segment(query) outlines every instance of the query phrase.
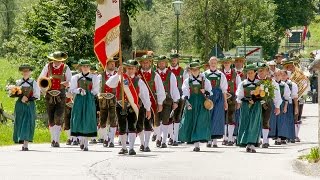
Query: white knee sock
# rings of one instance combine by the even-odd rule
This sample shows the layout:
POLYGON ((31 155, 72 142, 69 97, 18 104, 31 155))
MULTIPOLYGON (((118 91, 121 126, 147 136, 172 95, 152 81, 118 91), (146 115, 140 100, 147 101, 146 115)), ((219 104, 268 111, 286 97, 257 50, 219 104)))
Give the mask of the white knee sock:
POLYGON ((144 131, 143 131, 138 134, 139 136, 141 146, 142 145, 146 144, 145 143, 145 140, 144 131))
POLYGON ((227 134, 228 129, 228 125, 225 125, 224 127, 224 131, 223 140, 226 141, 228 139, 227 134))
POLYGON ((233 142, 233 134, 235 127, 235 125, 228 125, 228 140, 229 142, 233 142))
POLYGON ((168 125, 168 134, 170 135, 170 139, 173 139, 174 135, 173 137, 173 123, 172 123, 168 125))
POLYGON ((212 144, 212 140, 209 140, 208 143, 209 144, 211 145, 212 144))
POLYGON ((69 141, 70 140, 72 139, 70 130, 65 130, 69 141))
POLYGON ((269 143, 268 135, 269 133, 269 129, 262 129, 263 140, 263 144, 268 143, 269 143))
POLYGON ((108 141, 108 136, 106 128, 101 128, 101 138, 104 140, 108 141))
POLYGON ((145 147, 149 147, 149 144, 151 135, 151 131, 144 131, 145 137, 145 147))
POLYGON ((109 135, 110 141, 110 142, 114 143, 115 134, 116 132, 116 127, 110 127, 109 135))
POLYGON ((155 127, 154 130, 154 134, 158 136, 157 137, 156 140, 160 140, 161 138, 160 129, 160 125, 159 127, 155 127))
POLYGON ((200 147, 200 143, 199 142, 195 142, 194 145, 194 146, 199 148, 200 147))
POLYGON ((62 130, 61 126, 58 126, 57 124, 56 129, 56 142, 58 142, 59 144, 60 140, 61 130, 62 130))
POLYGON ((57 130, 57 125, 55 125, 52 127, 53 135, 53 141, 57 142, 57 137, 58 133, 57 135, 58 128, 57 130))
POLYGON ((23 146, 24 148, 28 148, 28 141, 24 141, 23 146))
POLYGON ((49 129, 51 137, 51 142, 54 141, 54 130, 53 126, 51 126, 53 127, 49 126, 49 129))
POLYGON ((84 147, 88 147, 88 142, 89 138, 87 137, 83 137, 83 141, 84 147))
POLYGON ((166 143, 166 142, 168 135, 168 125, 162 125, 162 132, 163 134, 162 143, 166 143))
POLYGON ((103 135, 101 133, 101 129, 103 128, 99 128, 97 131, 97 135, 99 139, 103 139, 103 135))
POLYGON ((300 124, 296 124, 295 127, 295 135, 298 139, 299 135, 300 127, 301 125, 300 124))
POLYGON ((212 139, 212 143, 213 145, 217 145, 217 139, 212 139))
POLYGON ((135 140, 136 138, 136 133, 129 133, 129 149, 134 149, 135 140))
POLYGON ((180 123, 174 123, 174 139, 173 140, 177 142, 178 141, 179 129, 180 123))
POLYGON ((253 151, 254 150, 256 149, 254 145, 250 145, 250 147, 253 151))
POLYGON ((127 149, 126 146, 127 135, 125 134, 123 135, 119 135, 119 137, 122 147, 122 149, 127 149))

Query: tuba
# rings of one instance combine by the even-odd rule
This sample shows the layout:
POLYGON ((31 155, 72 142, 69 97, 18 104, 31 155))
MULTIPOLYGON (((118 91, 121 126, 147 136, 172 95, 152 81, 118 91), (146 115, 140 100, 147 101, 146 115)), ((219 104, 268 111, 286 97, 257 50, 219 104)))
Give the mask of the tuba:
POLYGON ((38 82, 38 86, 39 86, 42 92, 46 92, 50 89, 52 85, 51 78, 45 77, 41 77, 38 82))
POLYGON ((290 79, 297 84, 298 88, 298 98, 302 97, 308 89, 310 83, 308 78, 301 69, 300 69, 296 67, 295 70, 295 72, 291 75, 290 79))

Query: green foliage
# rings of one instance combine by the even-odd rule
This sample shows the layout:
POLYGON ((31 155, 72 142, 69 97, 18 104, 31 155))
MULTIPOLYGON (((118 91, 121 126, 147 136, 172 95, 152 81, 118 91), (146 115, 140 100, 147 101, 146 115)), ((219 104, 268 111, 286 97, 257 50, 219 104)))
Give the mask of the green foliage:
POLYGON ((309 154, 301 156, 299 159, 304 159, 311 163, 316 163, 320 161, 320 149, 319 147, 315 147, 313 148, 312 148, 309 154))

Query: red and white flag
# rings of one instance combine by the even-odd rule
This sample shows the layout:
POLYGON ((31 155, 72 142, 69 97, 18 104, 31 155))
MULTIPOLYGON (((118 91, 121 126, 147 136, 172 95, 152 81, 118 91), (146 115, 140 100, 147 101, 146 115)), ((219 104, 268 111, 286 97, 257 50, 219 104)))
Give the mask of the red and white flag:
POLYGON ((120 23, 121 25, 119 4, 120 0, 100 0, 97 7, 96 16, 96 20, 94 40, 94 50, 97 57, 103 68, 105 69, 108 59, 113 57, 119 53, 120 45, 120 23))
POLYGON ((302 37, 302 40, 305 41, 308 31, 308 27, 306 26, 304 26, 302 37))

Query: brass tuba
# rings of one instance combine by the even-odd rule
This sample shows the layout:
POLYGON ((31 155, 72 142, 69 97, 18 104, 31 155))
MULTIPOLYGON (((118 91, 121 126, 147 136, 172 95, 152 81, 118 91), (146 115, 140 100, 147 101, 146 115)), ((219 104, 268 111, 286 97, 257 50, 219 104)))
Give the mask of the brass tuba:
POLYGON ((299 98, 305 94, 305 93, 308 89, 310 83, 308 77, 304 74, 302 70, 296 67, 295 70, 295 72, 291 75, 290 79, 297 84, 298 88, 298 98, 299 98))
POLYGON ((40 88, 42 92, 46 92, 50 89, 52 85, 51 78, 45 77, 41 77, 38 81, 38 85, 40 88))

